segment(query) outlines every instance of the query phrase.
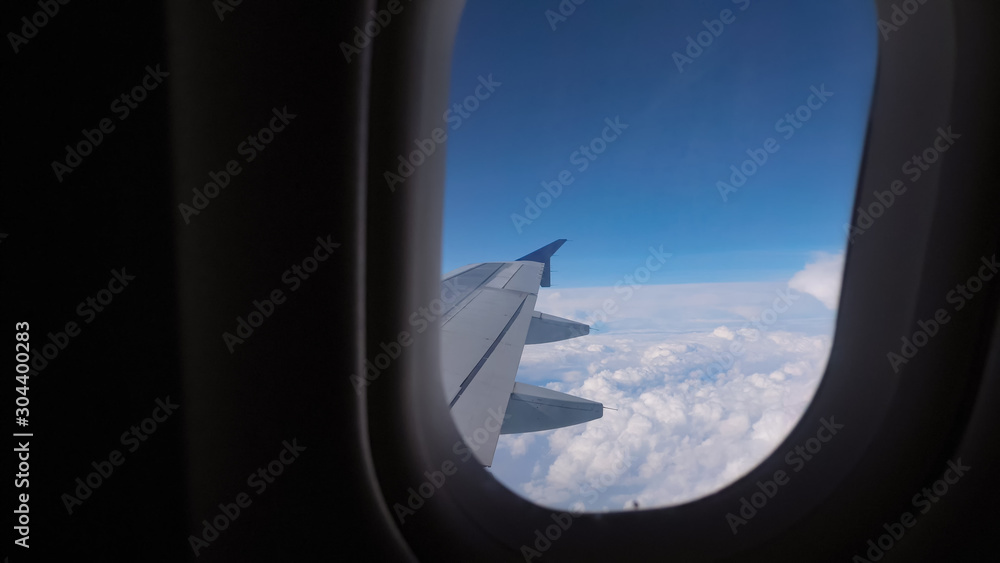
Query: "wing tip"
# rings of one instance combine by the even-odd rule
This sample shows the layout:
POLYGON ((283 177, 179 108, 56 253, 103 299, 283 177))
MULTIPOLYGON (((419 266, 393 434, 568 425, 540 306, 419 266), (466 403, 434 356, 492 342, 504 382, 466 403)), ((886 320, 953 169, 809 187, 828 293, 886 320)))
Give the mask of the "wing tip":
POLYGON ((530 261, 545 262, 568 240, 566 239, 558 239, 516 260, 518 261, 530 261))
POLYGON ((539 262, 544 264, 542 279, 540 285, 542 287, 551 287, 551 270, 550 261, 551 257, 568 239, 558 239, 518 259, 517 261, 526 261, 539 262))

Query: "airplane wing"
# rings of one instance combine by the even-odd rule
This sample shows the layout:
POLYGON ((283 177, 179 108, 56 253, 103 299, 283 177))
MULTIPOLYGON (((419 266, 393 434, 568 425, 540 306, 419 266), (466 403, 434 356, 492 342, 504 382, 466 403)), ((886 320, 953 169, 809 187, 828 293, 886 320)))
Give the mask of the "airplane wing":
POLYGON ((550 285, 550 257, 566 240, 560 239, 515 261, 473 264, 446 274, 442 280, 442 300, 445 304, 442 314, 442 366, 445 395, 461 435, 480 463, 490 467, 500 434, 547 430, 600 418, 603 413, 603 404, 514 381, 524 345, 561 340, 590 333, 588 325, 537 312, 534 308, 539 288, 550 285))

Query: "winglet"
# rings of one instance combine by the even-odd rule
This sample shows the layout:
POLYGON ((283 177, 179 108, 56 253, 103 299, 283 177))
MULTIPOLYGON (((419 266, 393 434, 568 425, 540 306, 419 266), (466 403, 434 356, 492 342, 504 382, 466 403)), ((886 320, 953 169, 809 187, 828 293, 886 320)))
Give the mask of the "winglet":
POLYGON ((517 261, 526 261, 539 262, 544 264, 543 274, 540 287, 550 287, 550 257, 565 243, 567 239, 559 239, 529 254, 518 259, 517 261))

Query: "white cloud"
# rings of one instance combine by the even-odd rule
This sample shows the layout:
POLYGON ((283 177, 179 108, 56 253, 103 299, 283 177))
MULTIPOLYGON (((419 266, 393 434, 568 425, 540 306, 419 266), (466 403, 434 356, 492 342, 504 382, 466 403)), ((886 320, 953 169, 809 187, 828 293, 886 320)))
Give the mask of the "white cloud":
POLYGON ((720 326, 713 331, 713 335, 727 340, 731 340, 735 337, 735 333, 725 326, 720 326))
MULTIPOLYGON (((560 386, 562 391, 600 402, 618 411, 607 410, 600 420, 534 435, 539 439, 526 443, 518 436, 502 436, 500 449, 535 464, 536 472, 525 480, 526 473, 502 459, 495 460, 493 472, 502 482, 535 502, 564 509, 582 501, 586 510, 621 509, 636 499, 643 508, 685 502, 719 489, 747 472, 771 452, 795 424, 811 398, 825 366, 830 337, 780 332, 753 342, 741 340, 747 350, 724 371, 710 377, 708 367, 732 341, 719 338, 710 331, 671 335, 644 335, 627 339, 633 353, 621 353, 621 339, 613 335, 594 335, 562 343, 566 357, 577 356, 588 376, 577 384, 560 386), (623 472, 615 473, 614 463, 627 456, 631 462, 623 472), (596 502, 587 503, 587 491, 607 489, 596 502), (602 487, 602 481, 613 480, 611 487, 602 487), (596 352, 593 343, 604 344, 596 352)), ((524 358, 538 360, 532 347, 524 358)), ((540 350, 537 356, 552 358, 540 350)))
POLYGON ((844 253, 836 254, 831 254, 820 252, 814 262, 806 265, 804 269, 796 273, 787 284, 793 289, 812 295, 826 306, 829 310, 835 310, 838 305, 844 264, 844 253))
POLYGON ((502 436, 491 472, 504 484, 537 503, 561 509, 614 510, 630 507, 634 499, 644 508, 687 502, 718 490, 745 474, 771 453, 795 425, 814 394, 826 364, 834 318, 829 306, 836 303, 843 257, 821 255, 787 283, 690 284, 666 286, 639 286, 627 300, 611 288, 566 288, 539 295, 537 310, 574 319, 602 323, 602 330, 578 339, 525 347, 518 379, 597 401, 619 410, 606 410, 602 418, 588 423, 535 434, 502 436), (761 313, 773 305, 777 292, 789 286, 819 299, 797 298, 770 324, 760 325, 761 313), (615 299, 614 314, 597 314, 607 299, 615 299))
POLYGON ((521 457, 526 453, 528 446, 533 443, 537 434, 535 433, 525 433, 523 434, 511 435, 505 442, 505 446, 510 449, 512 457, 515 458, 521 457))

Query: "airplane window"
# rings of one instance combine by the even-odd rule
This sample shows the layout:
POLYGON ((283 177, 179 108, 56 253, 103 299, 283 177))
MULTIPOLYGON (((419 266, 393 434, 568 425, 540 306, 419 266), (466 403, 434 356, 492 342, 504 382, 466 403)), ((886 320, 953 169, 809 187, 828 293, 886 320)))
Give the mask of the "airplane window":
POLYGON ((445 392, 466 446, 511 490, 536 503, 555 508, 592 511, 641 509, 684 503, 716 491, 737 480, 775 451, 805 411, 823 375, 832 341, 845 253, 862 232, 848 232, 853 204, 874 78, 878 43, 887 40, 869 0, 832 3, 757 0, 586 2, 582 0, 467 3, 456 41, 448 106, 439 129, 413 145, 425 156, 446 140, 447 158, 441 319, 445 392))

